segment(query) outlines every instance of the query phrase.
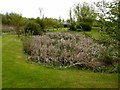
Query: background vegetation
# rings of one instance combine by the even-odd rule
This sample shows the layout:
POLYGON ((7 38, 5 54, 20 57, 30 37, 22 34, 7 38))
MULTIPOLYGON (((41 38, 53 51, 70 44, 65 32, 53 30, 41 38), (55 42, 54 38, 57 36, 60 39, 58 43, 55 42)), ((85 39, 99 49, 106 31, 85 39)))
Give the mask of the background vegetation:
POLYGON ((59 17, 59 19, 43 17, 42 18, 36 17, 38 18, 26 18, 19 14, 13 12, 4 14, 1 14, 2 18, 3 45, 3 52, 2 50, 3 55, 2 60, 3 58, 3 87, 43 87, 89 87, 93 87, 97 88, 102 87, 102 88, 109 87, 118 87, 118 74, 115 73, 120 73, 120 58, 119 60, 120 54, 120 25, 120 0, 114 0, 114 2, 106 2, 105 0, 101 0, 93 5, 86 3, 79 3, 70 8, 69 14, 69 18, 65 21, 59 17), (73 69, 74 68, 69 69, 59 68, 54 66, 67 67, 72 65, 79 65, 81 70, 73 69), (93 71, 102 72, 106 71, 113 74, 101 73, 97 73, 91 72, 91 66, 93 69, 93 71), (54 67, 48 68, 49 63, 51 66, 51 62, 54 67), (92 53, 97 50, 100 53, 92 53), (96 62, 100 64, 97 67, 93 65, 97 65, 96 62), (95 10, 94 6, 96 7, 98 11, 95 10), (89 71, 83 70, 87 68, 89 71), (104 47, 99 49, 99 46, 104 47), (82 60, 84 63, 80 64, 82 60), (87 63, 93 61, 93 63, 87 63), (29 64, 33 62, 35 64, 29 64), (57 83, 51 83, 55 81, 57 83), (45 65, 46 67, 42 67, 45 65))

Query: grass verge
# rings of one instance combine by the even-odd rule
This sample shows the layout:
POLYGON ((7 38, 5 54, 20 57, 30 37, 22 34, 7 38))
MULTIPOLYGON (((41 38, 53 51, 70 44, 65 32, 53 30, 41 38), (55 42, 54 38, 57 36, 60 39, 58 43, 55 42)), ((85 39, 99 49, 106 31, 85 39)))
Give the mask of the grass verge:
POLYGON ((0 36, 0 90, 2 87, 2 36, 0 36))

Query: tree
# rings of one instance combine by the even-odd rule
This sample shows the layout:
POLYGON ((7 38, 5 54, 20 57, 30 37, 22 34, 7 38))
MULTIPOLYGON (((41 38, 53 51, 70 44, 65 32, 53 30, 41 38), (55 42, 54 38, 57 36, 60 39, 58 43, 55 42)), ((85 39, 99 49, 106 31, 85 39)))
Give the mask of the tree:
POLYGON ((102 0, 102 1, 95 3, 99 10, 99 16, 102 16, 99 19, 100 23, 99 21, 99 24, 104 33, 108 35, 106 36, 110 36, 108 37, 101 37, 99 41, 104 42, 104 46, 105 45, 107 46, 106 51, 107 51, 104 59, 104 61, 106 57, 107 58, 106 60, 110 61, 110 59, 113 63, 114 61, 118 62, 117 65, 118 71, 119 73, 120 67, 119 55, 120 57, 119 52, 120 54, 120 2, 119 0, 115 0, 112 2, 107 2, 104 0, 102 0), (114 53, 115 51, 116 53, 116 54, 114 53))
POLYGON ((104 0, 101 1, 94 4, 99 8, 99 15, 98 13, 99 20, 99 24, 101 28, 101 30, 108 34, 112 37, 118 40, 119 42, 120 40, 120 36, 119 38, 120 34, 118 26, 119 28, 120 24, 119 21, 120 23, 119 17, 120 19, 120 1, 119 0, 115 0, 112 2, 107 2, 104 0))
POLYGON ((70 30, 77 30, 77 28, 80 32, 82 30, 87 31, 91 30, 91 28, 93 24, 94 20, 95 22, 96 16, 97 16, 93 7, 94 6, 91 6, 87 3, 84 2, 83 4, 78 3, 78 4, 74 6, 73 10, 73 12, 71 8, 69 12, 70 20, 69 18, 70 22, 70 30))
POLYGON ((2 23, 6 25, 10 25, 14 27, 17 34, 19 36, 21 32, 20 30, 20 26, 21 28, 24 24, 24 20, 25 21, 21 14, 19 14, 11 12, 12 13, 7 13, 4 15, 2 15, 2 23))
POLYGON ((105 1, 105 0, 101 0, 103 1, 100 1, 94 4, 98 7, 98 11, 96 12, 98 12, 98 16, 99 20, 98 20, 100 28, 101 28, 101 31, 105 31, 106 29, 106 20, 108 15, 107 11, 108 13, 108 9, 107 8, 109 4, 110 3, 105 1))
POLYGON ((91 24, 91 27, 93 22, 96 18, 96 14, 94 8, 87 3, 84 2, 81 6, 81 4, 77 4, 74 9, 74 13, 76 17, 78 23, 79 22, 83 22, 91 24))
POLYGON ((63 27, 63 25, 58 19, 48 18, 44 18, 43 20, 45 24, 45 28, 58 28, 63 27))
POLYGON ((25 34, 26 34, 30 33, 34 35, 38 35, 42 34, 42 31, 40 26, 39 25, 39 24, 32 20, 29 20, 25 26, 24 28, 25 32, 25 34))
MULTIPOLYGON (((120 1, 119 0, 115 0, 115 1, 110 3, 109 8, 110 9, 109 12, 107 12, 109 15, 108 19, 112 22, 112 28, 110 28, 110 35, 119 41, 120 41, 120 27, 119 29, 120 25, 120 1)), ((109 30, 109 27, 108 28, 109 30)))
POLYGON ((70 27, 69 31, 70 30, 76 31, 75 24, 75 16, 73 15, 72 17, 73 12, 72 14, 72 9, 70 7, 69 14, 69 20, 66 21, 69 23, 70 27))
POLYGON ((36 19, 36 23, 40 24, 39 25, 40 30, 41 28, 41 31, 45 32, 45 24, 44 19, 40 19, 38 16, 36 19))
POLYGON ((20 28, 23 24, 23 20, 22 15, 14 13, 11 13, 9 14, 10 18, 11 22, 10 20, 11 24, 15 27, 16 32, 19 37, 20 33, 20 28))

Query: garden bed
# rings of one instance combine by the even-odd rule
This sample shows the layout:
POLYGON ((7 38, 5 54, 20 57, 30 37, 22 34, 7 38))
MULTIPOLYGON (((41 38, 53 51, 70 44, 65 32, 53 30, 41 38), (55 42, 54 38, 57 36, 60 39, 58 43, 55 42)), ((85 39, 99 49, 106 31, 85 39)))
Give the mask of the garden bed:
POLYGON ((28 46, 26 50, 28 54, 28 59, 35 62, 39 63, 43 63, 47 65, 54 66, 65 67, 65 68, 69 67, 86 68, 97 70, 95 69, 99 70, 98 71, 102 69, 102 71, 107 71, 105 70, 111 69, 110 72, 116 72, 116 71, 113 66, 111 60, 109 64, 109 60, 103 60, 107 58, 101 57, 103 53, 100 53, 104 50, 106 50, 107 46, 106 48, 103 44, 99 44, 95 42, 94 41, 94 40, 89 37, 86 36, 82 34, 71 34, 66 32, 60 33, 56 33, 50 32, 52 33, 47 33, 41 36, 34 36, 31 41, 31 42, 28 46))

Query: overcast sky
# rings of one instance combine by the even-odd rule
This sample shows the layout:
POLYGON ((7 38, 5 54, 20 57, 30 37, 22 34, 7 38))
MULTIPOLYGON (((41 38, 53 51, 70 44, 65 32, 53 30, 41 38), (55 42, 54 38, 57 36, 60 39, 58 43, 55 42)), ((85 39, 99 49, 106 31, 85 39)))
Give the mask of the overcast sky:
MULTIPOLYGON (((0 13, 5 14, 7 12, 9 13, 12 12, 18 13, 23 15, 22 16, 30 18, 33 17, 35 18, 40 16, 39 9, 39 8, 43 8, 43 12, 45 17, 59 18, 60 17, 66 19, 67 19, 69 15, 69 11, 70 7, 71 7, 75 4, 77 3, 88 2, 90 4, 91 4, 96 1, 100 1, 98 0, 1 0, 0 3, 0 13)), ((108 1, 110 0, 106 0, 108 1)))

